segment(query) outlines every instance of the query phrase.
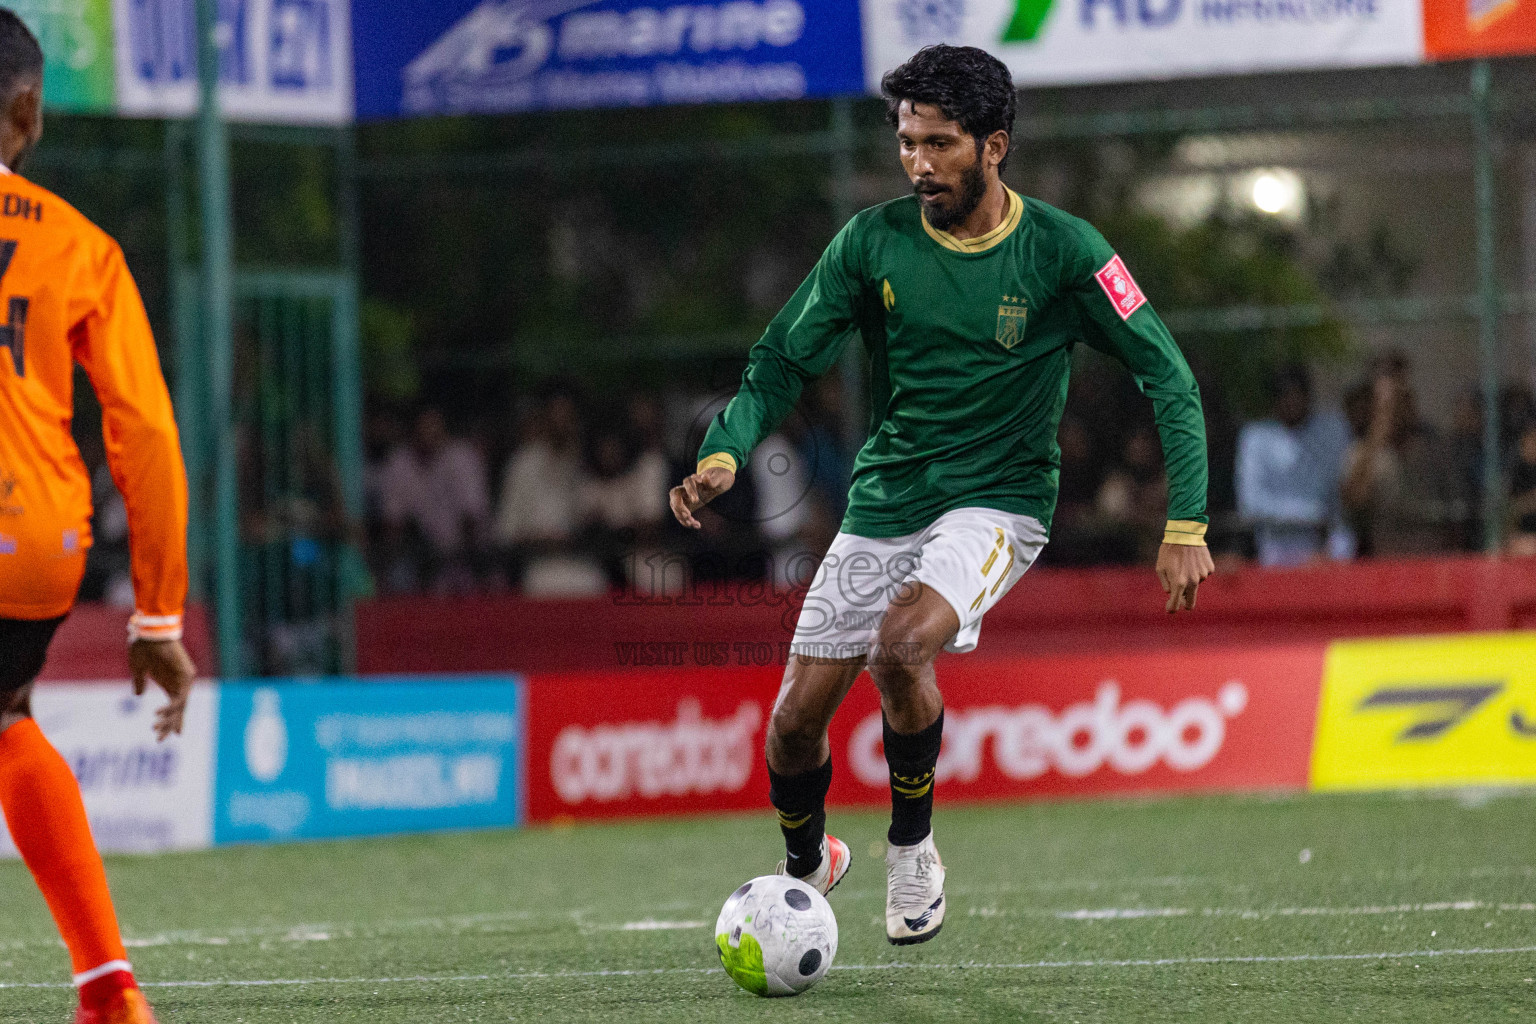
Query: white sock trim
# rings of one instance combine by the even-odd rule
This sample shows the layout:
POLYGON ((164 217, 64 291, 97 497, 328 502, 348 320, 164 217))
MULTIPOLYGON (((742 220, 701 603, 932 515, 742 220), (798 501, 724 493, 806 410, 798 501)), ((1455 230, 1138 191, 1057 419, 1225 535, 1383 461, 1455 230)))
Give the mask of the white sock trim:
POLYGON ((116 972, 122 971, 131 973, 131 964, 126 960, 113 960, 92 969, 73 975, 72 981, 74 986, 78 988, 98 979, 116 972))

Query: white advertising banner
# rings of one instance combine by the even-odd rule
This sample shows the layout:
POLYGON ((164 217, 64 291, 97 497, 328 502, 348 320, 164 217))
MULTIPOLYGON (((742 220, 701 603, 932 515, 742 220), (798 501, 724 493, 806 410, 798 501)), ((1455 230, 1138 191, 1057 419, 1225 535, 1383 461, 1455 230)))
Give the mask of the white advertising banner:
POLYGON ((865 31, 865 65, 869 91, 878 93, 880 77, 926 45, 941 42, 982 47, 1006 62, 1019 86, 1052 85, 1331 67, 1419 63, 1424 57, 1424 25, 1420 0, 862 0, 865 31))
MULTIPOLYGON (((235 120, 322 124, 345 124, 353 118, 352 48, 349 0, 221 0, 217 3, 221 102, 226 116, 235 120)), ((196 112, 198 91, 194 0, 113 0, 113 18, 116 38, 117 110, 126 115, 183 117, 196 112)))
MULTIPOLYGON (((212 805, 218 686, 199 682, 190 697, 182 734, 157 743, 153 730, 156 710, 166 701, 163 693, 153 689, 141 698, 133 696, 129 683, 40 684, 34 692, 33 711, 40 728, 67 761, 78 780, 95 839, 104 852, 144 852, 206 848, 212 844, 212 805)), ((0 829, 0 856, 17 856, 8 832, 0 829)))

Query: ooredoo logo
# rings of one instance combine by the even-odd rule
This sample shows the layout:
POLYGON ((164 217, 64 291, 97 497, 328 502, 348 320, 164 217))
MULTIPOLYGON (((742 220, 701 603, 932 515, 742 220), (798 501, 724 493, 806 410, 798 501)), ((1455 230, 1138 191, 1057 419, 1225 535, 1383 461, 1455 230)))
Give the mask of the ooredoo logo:
POLYGON ((586 801, 609 802, 636 796, 647 798, 739 791, 746 786, 759 753, 755 738, 764 717, 757 703, 743 700, 732 716, 722 719, 705 719, 698 701, 689 697, 678 702, 676 718, 671 722, 631 722, 590 726, 570 725, 560 732, 553 746, 550 768, 553 788, 563 802, 573 805, 586 801))
MULTIPOLYGON (((944 742, 937 768, 937 781, 973 782, 982 775, 988 748, 997 771, 1011 780, 1034 780, 1053 768, 1067 777, 1083 778, 1107 766, 1124 775, 1139 775, 1160 762, 1179 772, 1193 772, 1208 765, 1223 747, 1228 720, 1242 713, 1248 703, 1248 690, 1236 679, 1221 687, 1214 699, 1195 695, 1166 710, 1150 700, 1136 699, 1122 703, 1121 686, 1111 679, 1099 685, 1093 701, 1072 704, 1057 714, 1041 705, 947 709, 944 742)), ((849 755, 855 775, 868 786, 885 786, 889 777, 881 745, 882 721, 878 713, 864 719, 851 735, 849 755)))

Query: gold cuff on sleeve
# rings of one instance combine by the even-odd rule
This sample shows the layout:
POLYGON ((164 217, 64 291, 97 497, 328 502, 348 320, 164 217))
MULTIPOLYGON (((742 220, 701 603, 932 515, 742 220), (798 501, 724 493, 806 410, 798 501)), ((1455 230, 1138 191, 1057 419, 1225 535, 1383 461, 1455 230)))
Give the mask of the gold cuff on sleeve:
POLYGON ((707 469, 715 467, 726 468, 734 474, 738 468, 735 458, 727 453, 719 452, 710 455, 699 461, 696 467, 696 472, 701 473, 707 469))
POLYGON ((1208 528, 1207 524, 1186 520, 1170 520, 1166 523, 1163 543, 1188 546, 1206 546, 1205 534, 1208 528))

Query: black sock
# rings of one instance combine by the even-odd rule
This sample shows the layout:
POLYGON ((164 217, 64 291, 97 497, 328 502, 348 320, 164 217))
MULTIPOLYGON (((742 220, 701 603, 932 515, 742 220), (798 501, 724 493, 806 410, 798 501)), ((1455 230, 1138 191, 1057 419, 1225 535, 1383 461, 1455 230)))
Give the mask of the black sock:
POLYGON ((781 775, 769 767, 770 801, 776 809, 787 852, 787 870, 790 875, 803 878, 820 866, 822 858, 821 846, 825 831, 825 800, 832 778, 832 764, 830 758, 818 768, 795 775, 781 775))
POLYGON ((892 821, 888 834, 889 843, 906 847, 921 842, 931 831, 934 776, 941 745, 944 716, 942 710, 934 723, 915 734, 898 734, 882 714, 884 748, 889 770, 892 795, 892 821))

